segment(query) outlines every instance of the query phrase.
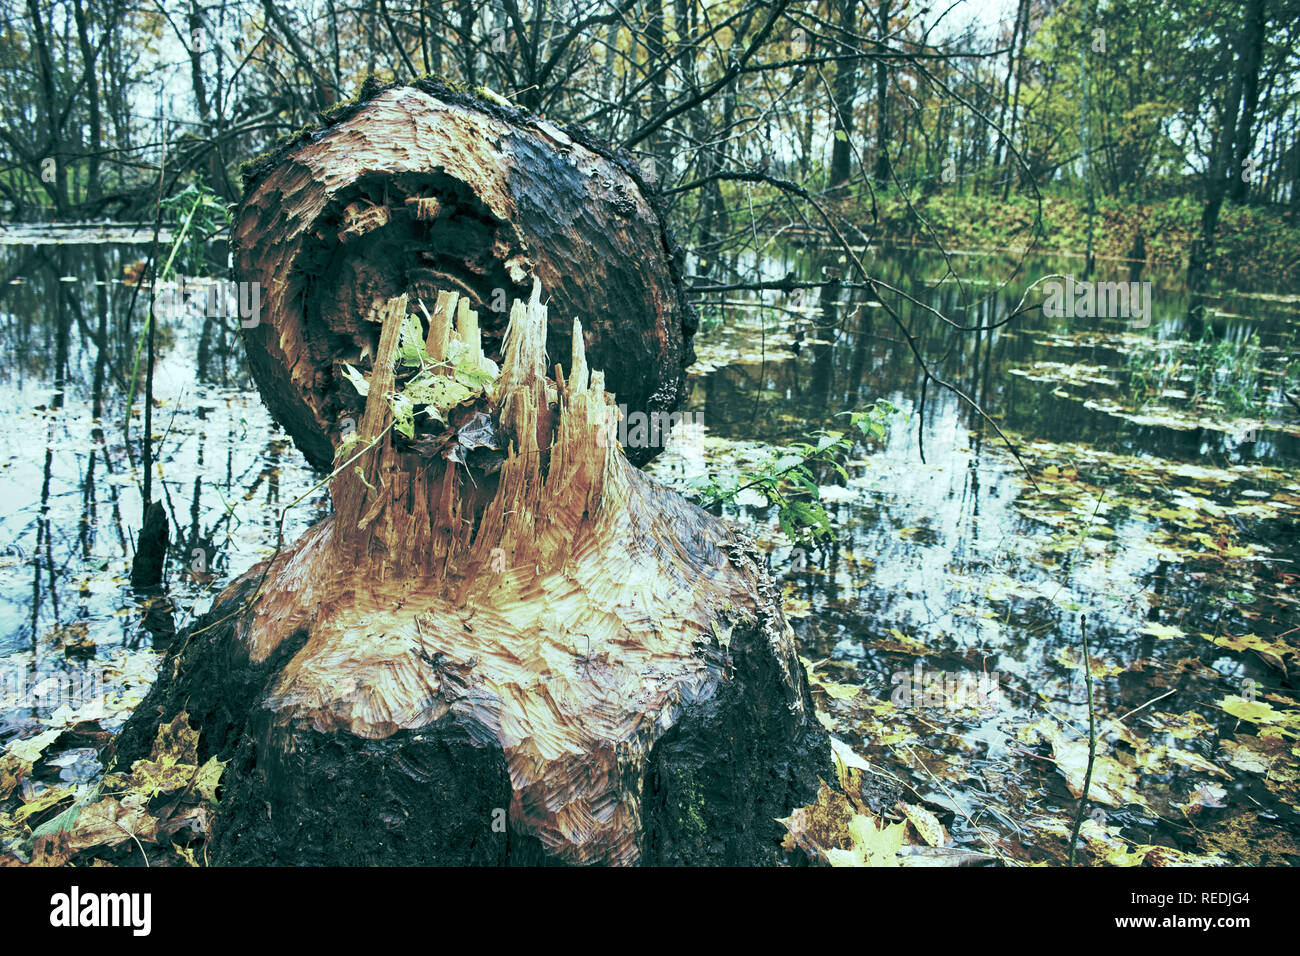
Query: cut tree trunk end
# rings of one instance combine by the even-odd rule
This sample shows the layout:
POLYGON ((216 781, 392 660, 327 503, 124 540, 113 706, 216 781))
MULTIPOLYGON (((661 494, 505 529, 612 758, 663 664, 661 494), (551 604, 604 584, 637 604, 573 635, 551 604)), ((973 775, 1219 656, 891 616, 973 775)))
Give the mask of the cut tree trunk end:
MULTIPOLYGON (((698 321, 684 294, 673 242, 630 157, 602 146, 585 133, 424 80, 414 85, 365 90, 357 103, 328 126, 290 141, 253 171, 231 233, 235 270, 240 280, 260 283, 260 321, 244 329, 252 372, 271 411, 315 466, 328 470, 334 445, 360 412, 356 394, 339 375, 344 362, 368 371, 378 347, 380 310, 388 299, 404 294, 431 307, 436 290, 457 291, 482 318, 483 348, 498 361, 509 301, 527 296, 535 275, 551 296, 547 348, 567 363, 574 318, 583 324, 586 352, 628 412, 671 413, 685 400, 685 369, 694 359, 692 339, 698 321)), ((643 465, 660 450, 650 446, 627 449, 632 462, 643 465)))
POLYGON ((403 294, 382 303, 375 364, 356 435, 335 448, 334 514, 225 590, 209 613, 168 653, 157 683, 114 745, 118 766, 147 755, 158 725, 184 710, 201 730, 200 757, 229 759, 208 855, 218 864, 772 863, 780 859, 778 817, 811 800, 831 757, 778 595, 750 541, 634 468, 612 436, 613 398, 588 362, 582 326, 574 322, 567 372, 547 373, 548 314, 535 281, 528 301, 514 302, 498 368, 481 347, 479 318, 448 290, 425 317, 403 294))

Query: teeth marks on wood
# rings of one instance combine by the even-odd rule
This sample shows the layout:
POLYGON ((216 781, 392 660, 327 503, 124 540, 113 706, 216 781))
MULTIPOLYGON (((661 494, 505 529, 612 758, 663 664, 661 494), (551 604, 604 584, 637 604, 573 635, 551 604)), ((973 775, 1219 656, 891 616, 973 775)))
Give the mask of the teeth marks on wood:
MULTIPOLYGON (((802 711, 801 675, 788 667, 795 651, 787 628, 768 633, 758 622, 780 621, 779 610, 763 608, 744 546, 723 525, 631 468, 618 446, 601 441, 613 404, 600 372, 589 369, 580 323, 572 331, 569 375, 545 375, 546 309, 536 282, 528 301, 515 301, 491 404, 511 445, 496 483, 476 485, 461 468, 421 471, 392 446, 391 433, 380 439, 367 483, 347 472, 334 479, 336 510, 329 534, 306 537, 288 561, 305 572, 270 581, 252 624, 256 659, 265 659, 312 607, 324 603, 334 610, 315 619, 311 642, 280 672, 276 725, 324 727, 365 739, 419 727, 435 712, 465 722, 473 736, 498 742, 510 770, 512 830, 536 840, 548 856, 568 862, 636 863, 643 851, 642 783, 656 745, 698 701, 737 692, 736 648, 748 642, 784 689, 783 712, 812 722, 802 711), (347 600, 301 582, 350 580, 347 600), (331 690, 345 674, 359 689, 345 700, 331 690), (639 529, 650 515, 659 529, 655 541, 645 541, 639 529), (334 576, 311 572, 334 555, 334 576)), ((388 302, 361 435, 383 434, 396 333, 408 304, 400 298, 388 302)), ((438 295, 425 332, 429 354, 445 354, 451 342, 472 339, 477 319, 456 295, 438 295)))
POLYGON ((431 222, 437 219, 443 205, 437 197, 408 197, 405 201, 406 205, 411 208, 416 219, 420 221, 431 222))
POLYGON ((385 205, 372 206, 359 202, 355 202, 345 207, 343 217, 344 225, 337 238, 342 245, 352 239, 359 238, 372 231, 387 225, 390 219, 389 208, 385 205))

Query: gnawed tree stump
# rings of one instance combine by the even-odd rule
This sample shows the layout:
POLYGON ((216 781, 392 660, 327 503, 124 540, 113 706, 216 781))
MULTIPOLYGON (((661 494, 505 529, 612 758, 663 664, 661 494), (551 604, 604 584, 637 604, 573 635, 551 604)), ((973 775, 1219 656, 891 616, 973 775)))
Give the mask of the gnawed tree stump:
MULTIPOLYGON (((338 374, 342 362, 364 367, 376 352, 382 303, 405 292, 431 302, 436 290, 459 292, 479 312, 485 351, 498 360, 510 300, 527 297, 532 277, 540 279, 550 298, 549 351, 567 363, 574 318, 583 324, 587 354, 628 412, 671 412, 681 405, 697 319, 684 294, 671 237, 632 160, 575 128, 564 129, 521 110, 503 107, 426 80, 408 87, 368 87, 325 128, 299 135, 251 169, 231 237, 239 278, 261 283, 261 323, 244 330, 252 371, 271 410, 313 464, 328 469, 334 445, 359 409, 355 394, 338 374)), ((650 446, 627 450, 634 463, 644 464, 658 451, 650 446)))
POLYGON ((157 683, 114 745, 119 767, 148 752, 158 723, 185 709, 201 732, 201 757, 228 760, 209 856, 214 863, 765 863, 779 858, 780 817, 811 799, 830 755, 777 593, 751 543, 632 466, 611 434, 613 403, 601 372, 589 370, 581 327, 575 322, 568 372, 547 377, 547 310, 534 283, 530 300, 513 304, 498 375, 434 424, 399 437, 393 412, 421 374, 455 378, 487 363, 474 335, 479 320, 450 294, 439 295, 428 319, 411 319, 405 295, 383 305, 377 355, 358 435, 338 451, 333 515, 225 590, 209 613, 168 653, 157 683), (416 379, 405 365, 415 335, 426 342, 416 379))
MULTIPOLYGON (((663 221, 631 161, 576 131, 427 83, 368 91, 327 125, 287 143, 251 174, 232 236, 239 279, 261 284, 262 321, 244 332, 255 377, 271 410, 316 466, 333 468, 334 515, 230 586, 169 652, 154 688, 112 747, 118 766, 147 754, 158 724, 185 710, 200 731, 203 756, 229 760, 208 856, 215 863, 772 862, 779 851, 778 817, 811 798, 829 754, 777 595, 749 541, 637 471, 613 439, 613 408, 664 414, 680 405, 694 327, 663 221)), ((627 451, 640 463, 656 452, 649 447, 627 451)))

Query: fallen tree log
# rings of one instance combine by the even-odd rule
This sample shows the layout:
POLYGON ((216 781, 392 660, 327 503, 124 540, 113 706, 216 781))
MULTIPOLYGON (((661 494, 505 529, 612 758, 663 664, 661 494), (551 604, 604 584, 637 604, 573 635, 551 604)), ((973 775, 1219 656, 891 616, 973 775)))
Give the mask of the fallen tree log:
MULTIPOLYGON (((427 80, 408 86, 364 88, 357 100, 334 112, 325 126, 290 139, 247 170, 244 199, 232 228, 234 266, 239 279, 260 284, 261 321, 244 329, 251 369, 272 412, 312 463, 328 470, 334 445, 360 407, 338 373, 343 362, 366 366, 378 344, 378 311, 388 299, 404 293, 431 302, 436 290, 458 291, 480 316, 485 352, 497 360, 509 302, 527 296, 532 277, 540 279, 549 296, 548 349, 567 363, 574 318, 583 324, 586 352, 628 412, 671 412, 681 405, 697 319, 684 294, 673 242, 633 160, 583 133, 427 80)), ((659 449, 649 446, 627 449, 631 461, 644 465, 659 449)))
POLYGON ((147 754, 158 727, 184 710, 201 730, 199 757, 229 760, 210 850, 214 863, 771 863, 779 858, 778 818, 811 798, 830 755, 776 591, 750 542, 633 467, 610 435, 615 409, 600 372, 590 371, 576 322, 568 372, 546 376, 546 312, 535 284, 530 302, 514 304, 500 369, 483 389, 444 410, 446 441, 429 457, 430 442, 394 432, 404 395, 431 396, 430 379, 474 380, 466 369, 491 368, 473 336, 478 320, 445 293, 426 322, 408 315, 405 295, 384 305, 379 350, 358 436, 338 449, 333 515, 228 588, 165 660, 157 683, 113 746, 119 767, 147 754), (402 386, 402 355, 417 337, 426 344, 419 370, 402 386))

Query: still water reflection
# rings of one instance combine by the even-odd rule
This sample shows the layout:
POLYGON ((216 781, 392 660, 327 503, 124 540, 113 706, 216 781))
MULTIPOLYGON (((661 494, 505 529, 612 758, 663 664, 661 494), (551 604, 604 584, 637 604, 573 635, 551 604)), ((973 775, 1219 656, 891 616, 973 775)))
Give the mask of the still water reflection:
MULTIPOLYGON (((1224 747, 1255 731, 1213 704, 1244 689, 1294 709, 1297 640, 1294 589, 1300 429, 1282 391, 1299 383, 1294 359, 1300 314, 1296 299, 1241 291, 1216 299, 1204 325, 1191 327, 1177 276, 1152 273, 1152 326, 1138 331, 1120 319, 1049 319, 1032 312, 995 331, 958 335, 915 305, 895 303, 935 371, 983 406, 1039 475, 1036 491, 992 427, 952 394, 930 385, 921 409, 923 375, 886 311, 862 289, 831 289, 799 298, 726 292, 704 297, 705 327, 688 407, 705 423, 705 439, 670 451, 651 470, 681 487, 705 471, 736 467, 817 428, 836 428, 836 413, 885 399, 905 410, 881 441, 859 444, 848 464, 849 480, 829 477, 822 497, 837 526, 825 548, 796 553, 775 531, 772 509, 750 498, 726 509, 768 549, 813 677, 825 724, 876 767, 884 788, 902 786, 950 813, 955 839, 1009 860, 1058 858, 1060 824, 1074 804, 1058 764, 1087 720, 1078 650, 1080 626, 1090 630, 1098 703, 1116 765, 1132 771, 1098 825, 1117 843, 1238 852, 1197 832, 1235 833, 1240 813, 1280 837, 1284 855, 1300 846, 1294 789, 1234 768, 1224 747), (924 692, 928 675, 980 676, 998 686, 997 707, 959 706, 924 692), (1263 653, 1221 640, 1263 639, 1263 653)), ((226 583, 274 550, 279 511, 319 480, 262 408, 242 360, 235 319, 190 314, 159 323, 155 380, 156 487, 171 521, 167 603, 131 592, 127 577, 140 521, 142 398, 126 413, 147 296, 121 280, 140 248, 99 244, 0 247, 0 420, 6 440, 0 476, 0 743, 58 726, 116 727, 147 688, 165 642, 226 583)), ((960 263, 971 282, 947 281, 939 258, 901 250, 871 260, 877 274, 964 325, 990 325, 1014 308, 1030 278, 1078 268, 1071 262, 1031 262, 1004 291, 1010 260, 970 256, 960 263)), ((761 264, 771 277, 819 275, 835 258, 794 249, 761 264)), ((92 747, 72 748, 49 763, 64 780, 89 780, 100 770, 92 747)), ((329 512, 323 489, 287 514, 288 540, 329 512)))

